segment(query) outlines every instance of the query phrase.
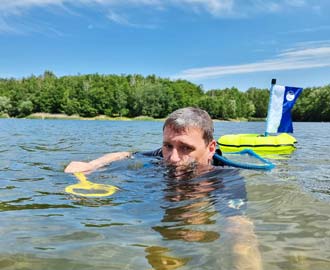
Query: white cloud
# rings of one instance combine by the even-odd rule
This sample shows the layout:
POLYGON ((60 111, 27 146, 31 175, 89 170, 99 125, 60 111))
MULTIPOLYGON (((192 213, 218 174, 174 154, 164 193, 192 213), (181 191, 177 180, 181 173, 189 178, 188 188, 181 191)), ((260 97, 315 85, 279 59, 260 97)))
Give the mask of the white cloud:
POLYGON ((236 0, 173 0, 168 2, 175 6, 180 6, 185 8, 188 9, 192 9, 198 11, 203 10, 213 15, 214 16, 219 16, 227 14, 227 15, 232 13, 234 7, 235 1, 236 0))
POLYGON ((16 30, 11 26, 2 18, 0 16, 0 33, 5 33, 16 32, 16 30))
POLYGON ((311 48, 326 47, 330 46, 330 39, 328 40, 313 40, 302 42, 298 42, 295 44, 297 48, 306 49, 311 48))
POLYGON ((329 3, 322 2, 322 7, 319 2, 317 7, 314 0, 1 0, 0 7, 0 20, 2 20, 0 27, 0 32, 21 32, 14 28, 18 27, 14 22, 21 20, 25 23, 29 20, 32 10, 36 8, 42 9, 48 12, 52 12, 55 8, 68 15, 78 15, 82 8, 88 8, 92 10, 99 10, 112 21, 131 27, 155 28, 155 25, 146 24, 145 21, 133 22, 125 15, 132 11, 132 8, 137 9, 143 9, 148 8, 148 11, 157 12, 170 9, 178 9, 193 13, 208 14, 215 18, 253 16, 259 13, 263 14, 286 11, 292 11, 296 12, 298 8, 307 8, 310 10, 326 10, 323 5, 329 5, 329 3))
POLYGON ((226 75, 261 72, 269 71, 290 70, 305 69, 321 67, 330 67, 330 46, 321 47, 300 49, 292 49, 281 53, 273 59, 268 59, 258 62, 236 65, 218 66, 197 68, 184 70, 172 77, 175 79, 185 79, 190 80, 220 77, 226 75))
POLYGON ((330 25, 320 25, 316 27, 314 27, 304 28, 290 31, 284 32, 282 33, 284 34, 301 33, 318 32, 322 31, 326 31, 330 30, 330 25))
POLYGON ((125 17, 114 12, 110 11, 107 16, 110 20, 115 22, 116 23, 124 25, 131 25, 131 24, 125 17))
POLYGON ((134 23, 128 20, 127 17, 121 14, 116 13, 112 11, 109 11, 107 17, 107 18, 116 23, 121 25, 126 26, 138 28, 144 28, 153 29, 157 27, 154 25, 140 24, 134 23))
POLYGON ((64 0, 17 0, 13 1, 9 0, 1 0, 0 7, 0 33, 11 33, 23 35, 27 33, 44 33, 47 35, 51 35, 62 36, 63 34, 54 26, 50 25, 46 22, 40 21, 29 17, 29 10, 36 7, 41 8, 57 7, 67 11, 67 10, 64 4, 64 0))
POLYGON ((283 10, 290 8, 297 8, 307 6, 313 7, 314 0, 2 0, 0 6, 0 14, 17 14, 24 10, 36 7, 45 7, 57 5, 60 6, 72 5, 70 6, 86 5, 90 5, 127 8, 133 6, 138 6, 142 7, 147 6, 159 9, 174 7, 180 7, 186 9, 191 9, 195 10, 198 9, 203 10, 215 16, 225 16, 229 14, 245 14, 253 12, 271 12, 283 10))
MULTIPOLYGON (((109 12, 108 10, 114 7, 123 10, 135 6, 139 7, 150 6, 154 8, 160 8, 162 5, 162 1, 158 0, 127 0, 123 1, 117 0, 1 0, 0 5, 0 33, 10 33, 22 34, 29 31, 31 22, 30 11, 36 8, 42 9, 48 12, 56 10, 57 14, 59 10, 65 14, 77 16, 79 13, 80 8, 88 7, 88 8, 97 10, 101 8, 104 13, 104 16, 117 23, 130 27, 143 28, 147 28, 152 29, 156 27, 154 25, 133 23, 126 18, 125 15, 113 12, 109 12)), ((50 28, 44 27, 45 33, 50 28)), ((43 22, 40 22, 40 27, 42 27, 43 22)), ((56 30, 54 25, 51 29, 56 30)))
POLYGON ((9 15, 11 14, 16 15, 21 14, 21 12, 27 9, 35 7, 44 7, 52 5, 63 5, 63 3, 68 1, 62 0, 14 0, 16 1, 10 0, 2 0, 0 6, 0 14, 3 15, 9 15))

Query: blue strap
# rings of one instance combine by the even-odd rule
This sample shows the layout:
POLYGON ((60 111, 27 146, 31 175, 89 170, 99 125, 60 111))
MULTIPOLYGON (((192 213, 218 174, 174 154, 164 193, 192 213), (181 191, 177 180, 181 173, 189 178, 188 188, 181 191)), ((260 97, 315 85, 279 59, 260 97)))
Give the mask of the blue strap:
POLYGON ((265 163, 266 164, 261 165, 257 164, 250 164, 238 162, 228 159, 216 153, 214 154, 214 158, 220 161, 226 165, 239 168, 257 170, 265 170, 265 171, 273 169, 275 166, 273 163, 263 158, 250 149, 245 149, 239 152, 229 153, 232 154, 248 154, 251 156, 253 156, 259 160, 265 163))

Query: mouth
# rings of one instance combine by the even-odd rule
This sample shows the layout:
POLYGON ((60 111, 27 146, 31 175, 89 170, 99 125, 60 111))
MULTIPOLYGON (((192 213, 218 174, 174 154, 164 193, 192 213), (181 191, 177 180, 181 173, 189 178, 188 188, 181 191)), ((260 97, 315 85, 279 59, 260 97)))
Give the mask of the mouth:
POLYGON ((191 162, 190 162, 182 164, 166 164, 165 166, 166 168, 165 175, 170 178, 181 179, 189 179, 197 175, 198 162, 193 161, 191 162))
POLYGON ((191 162, 173 164, 169 164, 165 163, 164 165, 165 169, 165 177, 178 180, 184 179, 187 180, 197 177, 213 170, 215 168, 211 165, 205 165, 201 164, 196 161, 189 161, 191 162))

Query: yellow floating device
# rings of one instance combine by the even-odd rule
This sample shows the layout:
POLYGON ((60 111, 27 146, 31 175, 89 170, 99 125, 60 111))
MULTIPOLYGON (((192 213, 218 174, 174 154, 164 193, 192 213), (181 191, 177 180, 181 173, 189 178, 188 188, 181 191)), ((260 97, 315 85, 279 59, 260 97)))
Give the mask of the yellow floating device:
POLYGON ((233 134, 225 135, 219 138, 217 142, 218 142, 221 151, 225 153, 228 152, 236 152, 241 151, 245 149, 251 149, 255 152, 259 154, 290 154, 296 149, 295 144, 297 143, 296 139, 292 136, 286 133, 282 133, 278 135, 268 135, 266 136, 258 134, 233 134))
POLYGON ((119 190, 117 187, 110 185, 99 184, 93 183, 87 180, 86 176, 81 172, 76 172, 78 173, 74 173, 75 177, 79 180, 79 183, 71 185, 65 188, 65 192, 80 196, 91 197, 100 197, 109 196, 113 194, 118 190, 119 190))

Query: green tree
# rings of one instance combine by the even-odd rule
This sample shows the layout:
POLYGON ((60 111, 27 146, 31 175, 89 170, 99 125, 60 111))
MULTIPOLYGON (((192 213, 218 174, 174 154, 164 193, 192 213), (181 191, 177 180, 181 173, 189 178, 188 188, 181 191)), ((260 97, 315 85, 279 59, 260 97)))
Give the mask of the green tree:
POLYGON ((269 91, 270 90, 266 89, 249 88, 246 93, 248 98, 252 103, 254 105, 255 111, 251 116, 259 118, 264 118, 268 115, 267 114, 269 99, 269 91))
POLYGON ((25 101, 23 101, 19 103, 18 108, 18 117, 23 117, 27 116, 31 114, 33 110, 33 103, 29 100, 25 101))
MULTIPOLYGON (((174 110, 188 106, 198 106, 208 111, 212 118, 243 118, 255 117, 262 118, 266 117, 269 97, 269 91, 265 89, 250 88, 245 93, 236 88, 216 89, 204 92, 202 87, 185 80, 179 80, 173 81, 167 78, 160 78, 155 75, 143 76, 138 74, 126 75, 107 75, 93 74, 57 77, 52 71, 45 71, 42 75, 37 77, 33 75, 29 77, 20 79, 0 79, 0 113, 6 113, 14 117, 21 117, 33 112, 39 112, 75 114, 88 117, 103 114, 111 116, 133 116, 145 115, 155 117, 164 117, 174 110)), ((293 109, 293 119, 301 121, 330 121, 330 84, 322 87, 305 88, 293 109)))
POLYGON ((11 109, 11 103, 9 98, 5 96, 0 96, 0 114, 7 114, 11 109))

